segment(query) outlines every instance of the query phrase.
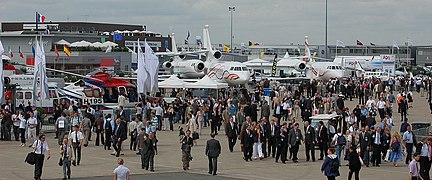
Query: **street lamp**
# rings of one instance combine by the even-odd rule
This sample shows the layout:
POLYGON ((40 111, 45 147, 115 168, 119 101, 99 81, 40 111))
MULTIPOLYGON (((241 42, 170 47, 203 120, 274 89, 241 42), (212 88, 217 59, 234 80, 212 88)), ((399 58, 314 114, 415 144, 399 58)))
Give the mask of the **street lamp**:
POLYGON ((229 11, 231 14, 230 30, 230 35, 231 33, 230 40, 230 53, 232 52, 233 46, 233 12, 235 11, 235 7, 233 6, 234 7, 229 7, 229 11))
POLYGON ((327 37, 328 33, 327 26, 328 21, 327 16, 327 1, 329 0, 325 0, 325 54, 327 60, 328 58, 328 53, 329 55, 328 48, 327 37))

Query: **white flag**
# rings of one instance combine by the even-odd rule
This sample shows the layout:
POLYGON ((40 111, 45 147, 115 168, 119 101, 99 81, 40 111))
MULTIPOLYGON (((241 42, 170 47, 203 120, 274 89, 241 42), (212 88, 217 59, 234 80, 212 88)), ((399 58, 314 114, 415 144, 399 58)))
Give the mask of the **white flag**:
POLYGON ((106 53, 111 52, 112 51, 112 47, 113 46, 109 45, 105 52, 106 53))
POLYGON ((144 86, 146 79, 147 81, 148 76, 147 72, 145 68, 145 63, 144 54, 142 50, 138 39, 138 46, 137 61, 138 66, 137 73, 137 89, 138 93, 144 93, 146 92, 144 86))
POLYGON ((398 49, 399 51, 399 47, 395 41, 393 41, 393 47, 398 49))
POLYGON ((41 58, 42 60, 40 46, 36 36, 35 41, 35 50, 34 67, 34 72, 33 89, 33 95, 34 105, 38 96, 39 96, 38 91, 38 83, 40 72, 41 58))
POLYGON ((0 43, 0 101, 3 98, 4 94, 4 86, 3 71, 3 63, 2 54, 4 53, 4 49, 1 40, 0 43))
POLYGON ((337 42, 336 46, 339 47, 345 48, 345 46, 343 42, 339 40, 337 40, 337 42))
POLYGON ((155 85, 156 83, 157 85, 156 78, 157 74, 158 75, 159 60, 158 58, 153 51, 146 41, 145 42, 145 61, 146 61, 145 65, 146 69, 150 76, 151 77, 147 80, 150 81, 150 87, 149 92, 153 92, 155 85))
POLYGON ((41 58, 41 70, 40 68, 41 76, 41 98, 44 99, 49 99, 50 97, 49 93, 48 80, 46 73, 46 58, 43 44, 42 37, 41 38, 40 44, 41 58))

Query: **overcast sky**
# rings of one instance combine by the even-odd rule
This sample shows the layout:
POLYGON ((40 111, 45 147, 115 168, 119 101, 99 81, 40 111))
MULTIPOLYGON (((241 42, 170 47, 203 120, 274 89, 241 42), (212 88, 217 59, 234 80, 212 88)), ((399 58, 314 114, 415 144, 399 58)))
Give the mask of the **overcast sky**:
MULTIPOLYGON (((35 10, 46 16, 46 21, 78 21, 105 22, 146 25, 149 30, 159 32, 166 35, 172 32, 176 33, 177 42, 181 44, 189 29, 192 40, 202 35, 202 29, 205 24, 209 24, 212 43, 222 43, 229 44, 230 30, 230 14, 228 10, 228 6, 235 6, 233 31, 235 44, 252 41, 268 45, 279 44, 277 45, 302 44, 305 35, 309 36, 309 44, 324 44, 325 38, 325 0, 150 0, 35 0, 1 0, 0 5, 0 22, 21 21, 34 21, 35 10)), ((342 41, 347 45, 354 45, 357 38, 365 44, 372 42, 378 45, 392 45, 395 40, 400 46, 409 39, 416 45, 427 45, 432 44, 432 35, 431 0, 328 0, 328 44, 334 45, 338 39, 342 41)))

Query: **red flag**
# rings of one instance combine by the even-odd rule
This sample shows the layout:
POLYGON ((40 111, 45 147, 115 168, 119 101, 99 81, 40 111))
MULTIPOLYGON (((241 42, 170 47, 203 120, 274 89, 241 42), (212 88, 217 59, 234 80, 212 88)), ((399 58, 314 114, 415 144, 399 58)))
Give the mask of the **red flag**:
POLYGON ((21 51, 21 50, 19 45, 19 51, 18 51, 20 58, 24 58, 24 56, 22 52, 21 51))
POLYGON ((357 40, 356 44, 359 46, 363 46, 363 43, 361 41, 357 40))
POLYGON ((55 53, 57 56, 56 60, 58 60, 60 56, 56 45, 55 47, 55 53))

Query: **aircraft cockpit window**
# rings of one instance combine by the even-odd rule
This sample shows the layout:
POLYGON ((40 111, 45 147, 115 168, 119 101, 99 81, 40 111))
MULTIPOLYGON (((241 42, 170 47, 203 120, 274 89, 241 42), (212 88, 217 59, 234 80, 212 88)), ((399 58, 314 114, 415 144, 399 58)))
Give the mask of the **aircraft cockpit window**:
POLYGON ((100 89, 94 89, 93 94, 94 97, 101 97, 101 94, 100 89))
POLYGON ((89 89, 84 89, 83 91, 86 97, 93 97, 93 94, 92 89, 88 88, 89 89))
POLYGON ((234 71, 241 71, 241 67, 236 67, 235 66, 234 71))
POLYGON ((230 70, 234 70, 234 67, 231 67, 230 70))
POLYGON ((25 99, 32 99, 32 92, 25 92, 25 99))
POLYGON ((120 87, 118 87, 119 94, 121 94, 126 96, 127 95, 126 88, 122 86, 120 87))
POLYGON ((327 69, 331 69, 331 66, 328 66, 327 69))
POLYGON ((244 71, 248 71, 247 67, 242 67, 243 72, 244 71))

